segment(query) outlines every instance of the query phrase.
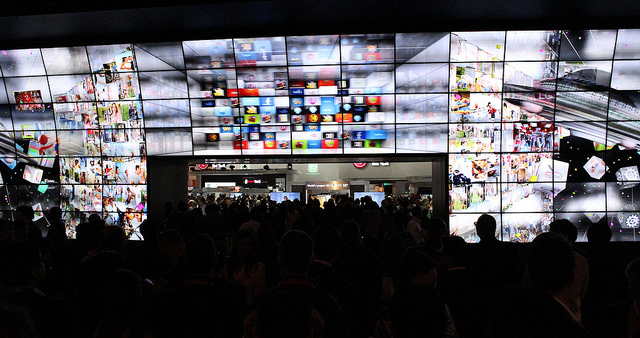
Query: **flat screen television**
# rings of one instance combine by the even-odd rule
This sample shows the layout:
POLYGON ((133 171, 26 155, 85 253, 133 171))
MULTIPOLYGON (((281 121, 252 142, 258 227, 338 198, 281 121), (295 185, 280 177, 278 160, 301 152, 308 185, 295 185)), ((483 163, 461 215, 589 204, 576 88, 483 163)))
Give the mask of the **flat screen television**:
POLYGON ((371 197, 373 201, 374 201, 379 205, 381 205, 385 197, 385 193, 383 192, 355 192, 354 195, 354 199, 361 199, 366 196, 367 196, 371 197))
POLYGON ((296 192, 274 192, 270 193, 270 199, 277 202, 277 203, 281 203, 286 200, 293 201, 296 199, 300 200, 300 193, 296 192))

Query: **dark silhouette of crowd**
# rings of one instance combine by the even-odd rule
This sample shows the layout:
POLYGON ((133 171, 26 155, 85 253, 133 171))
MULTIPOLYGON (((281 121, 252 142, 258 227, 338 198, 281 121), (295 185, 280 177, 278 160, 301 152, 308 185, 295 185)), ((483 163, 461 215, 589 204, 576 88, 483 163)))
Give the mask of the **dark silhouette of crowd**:
POLYGON ((128 241, 125 231, 119 226, 108 225, 96 214, 75 228, 76 239, 67 239, 62 211, 55 207, 48 211, 49 226, 45 236, 33 221, 34 213, 30 206, 17 207, 13 221, 0 220, 0 337, 463 337, 640 337, 640 259, 626 259, 611 243, 611 229, 604 223, 592 224, 587 230, 588 244, 576 245, 577 227, 563 218, 550 223, 550 232, 539 235, 529 244, 499 242, 496 220, 489 214, 480 215, 475 223, 479 243, 466 243, 461 237, 450 235, 444 220, 430 217, 429 202, 416 198, 389 197, 379 205, 368 197, 356 200, 339 195, 322 205, 316 198, 305 204, 297 200, 277 203, 264 196, 227 197, 211 195, 173 204, 167 201, 162 222, 143 221, 139 229, 144 241, 128 241))

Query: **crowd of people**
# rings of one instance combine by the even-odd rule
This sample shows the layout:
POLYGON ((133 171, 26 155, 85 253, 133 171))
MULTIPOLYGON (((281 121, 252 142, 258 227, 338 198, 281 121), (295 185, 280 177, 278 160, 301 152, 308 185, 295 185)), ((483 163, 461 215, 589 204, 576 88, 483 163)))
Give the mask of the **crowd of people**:
POLYGON ((380 206, 368 197, 355 201, 347 197, 331 199, 321 206, 318 200, 274 202, 265 197, 237 197, 213 196, 167 204, 161 223, 143 222, 139 229, 144 241, 128 241, 121 226, 107 226, 97 214, 77 226, 75 240, 67 240, 60 208, 51 208, 48 218, 52 221, 45 238, 33 221, 33 210, 28 206, 18 207, 14 221, 0 220, 0 337, 555 337, 640 337, 640 258, 625 262, 610 245, 611 229, 605 224, 592 224, 588 230, 585 251, 576 247, 577 228, 567 220, 555 220, 550 226, 550 232, 539 235, 529 244, 504 243, 496 239, 496 220, 485 213, 474 223, 481 242, 469 245, 462 238, 450 235, 444 220, 429 217, 429 201, 413 198, 386 198, 380 206))

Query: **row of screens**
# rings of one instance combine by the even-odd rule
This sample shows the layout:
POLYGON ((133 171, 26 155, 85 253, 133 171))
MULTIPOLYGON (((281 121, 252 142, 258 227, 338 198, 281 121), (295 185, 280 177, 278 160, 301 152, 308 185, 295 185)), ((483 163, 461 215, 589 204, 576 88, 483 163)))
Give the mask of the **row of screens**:
MULTIPOLYGON (((334 99, 332 110, 344 109, 343 104, 355 106, 392 106, 403 102, 394 102, 392 94, 423 94, 452 93, 450 101, 479 97, 496 97, 500 93, 512 93, 507 97, 534 96, 548 107, 552 107, 556 100, 565 105, 578 100, 587 104, 591 101, 605 109, 610 100, 614 107, 633 104, 637 99, 624 91, 636 91, 640 88, 637 81, 639 61, 600 61, 566 64, 547 69, 547 65, 534 63, 503 64, 510 73, 502 73, 503 63, 445 64, 408 64, 384 67, 380 66, 362 67, 352 71, 342 70, 338 67, 266 68, 251 68, 243 72, 232 70, 209 70, 188 72, 170 71, 147 73, 118 73, 108 81, 98 75, 42 76, 0 79, 0 104, 12 104, 16 111, 52 111, 66 113, 90 110, 108 111, 112 102, 125 101, 148 100, 167 109, 187 111, 192 110, 215 110, 253 106, 289 108, 321 105, 321 97, 334 99), (609 89, 616 90, 609 98, 609 89), (179 100, 174 103, 161 100, 179 100), (385 101, 373 102, 376 98, 385 101)), ((412 96, 403 95, 403 101, 413 101, 412 96)), ((327 111, 326 114, 334 114, 340 111, 327 111)), ((328 102, 324 102, 325 110, 329 109, 328 102)), ((132 106, 132 116, 138 107, 132 106)))
MULTIPOLYGON (((632 194, 628 192, 620 192, 620 185, 616 182, 538 182, 530 184, 502 183, 489 181, 481 183, 453 186, 450 190, 450 211, 454 214, 498 213, 555 212, 617 212, 621 211, 640 212, 640 206, 634 204, 632 194), (555 196, 544 193, 554 190, 558 192, 555 196)), ((630 186, 637 186, 640 181, 624 183, 630 186)))
POLYGON ((0 184, 55 184, 59 183, 66 184, 131 184, 138 185, 147 183, 146 157, 59 157, 59 163, 57 157, 29 157, 15 158, 1 157, 0 162, 0 184))
POLYGON ((46 211, 55 206, 61 207, 65 211, 63 215, 66 225, 66 231, 69 238, 75 238, 77 224, 88 221, 89 214, 98 214, 108 225, 118 225, 124 228, 128 238, 134 240, 142 240, 138 226, 147 218, 147 185, 86 185, 82 184, 72 185, 42 184, 36 185, 32 184, 16 185, 0 185, 0 216, 5 217, 11 217, 10 210, 14 210, 21 205, 29 205, 35 210, 34 223, 46 232, 47 227, 54 221, 49 219, 46 211))
MULTIPOLYGON (((617 240, 635 240, 635 234, 640 228, 640 206, 636 203, 640 198, 640 192, 637 188, 640 182, 640 173, 638 167, 640 156, 635 148, 622 145, 603 145, 584 137, 569 135, 561 138, 557 144, 557 151, 539 151, 531 153, 462 153, 449 155, 449 205, 451 230, 469 240, 476 241, 473 223, 479 214, 486 213, 496 214, 502 227, 500 235, 505 240, 523 242, 533 240, 537 234, 547 231, 552 220, 559 218, 568 218, 583 231, 591 224, 602 223, 611 227, 617 240)), ((547 140, 531 134, 531 138, 521 139, 520 145, 537 148, 546 144, 547 140)))
POLYGON ((632 149, 637 142, 633 135, 639 124, 633 121, 609 122, 539 122, 498 123, 416 124, 354 124, 314 125, 234 126, 160 129, 124 128, 93 130, 46 130, 0 131, 0 156, 32 164, 46 164, 51 169, 55 156, 70 157, 107 157, 132 158, 150 155, 205 155, 254 153, 273 154, 310 153, 373 152, 394 153, 424 152, 439 153, 531 153, 560 151, 563 140, 570 136, 576 136, 595 142, 594 147, 609 148, 615 145, 632 149))
POLYGON ((333 96, 461 92, 480 93, 550 91, 601 91, 610 88, 618 90, 638 90, 637 75, 638 60, 555 62, 489 62, 342 66, 265 67, 261 68, 210 70, 172 70, 149 72, 116 72, 106 77, 102 68, 94 74, 4 77, 0 83, 0 103, 22 104, 17 107, 23 111, 38 107, 33 103, 54 103, 112 101, 139 98, 147 100, 192 98, 197 99, 229 98, 266 96, 333 96))
POLYGON ((546 61, 560 60, 581 62, 587 60, 636 59, 640 58, 639 30, 548 30, 544 31, 511 31, 376 34, 325 35, 205 40, 127 45, 112 45, 16 50, 5 50, 0 56, 0 68, 3 77, 90 73, 96 70, 123 72, 135 70, 144 71, 183 69, 213 69, 229 67, 282 66, 293 65, 372 64, 426 62, 546 61))
POLYGON ((0 122, 5 130, 90 129, 188 127, 244 125, 260 126, 300 124, 305 125, 421 123, 491 122, 506 121, 615 121, 638 120, 640 112, 640 94, 636 91, 594 92, 514 93, 458 93, 451 95, 441 94, 375 95, 283 97, 244 97, 237 100, 217 99, 208 101, 198 100, 163 100, 62 104, 42 104, 42 110, 21 110, 19 105, 0 105, 0 122))
MULTIPOLYGON (((549 231, 549 224, 555 219, 568 219, 577 227, 578 233, 577 242, 586 242, 588 225, 596 223, 612 226, 612 241, 640 241, 640 233, 637 228, 640 224, 640 216, 633 212, 578 211, 580 212, 547 213, 533 212, 511 213, 489 213, 497 220, 496 236, 499 240, 520 243, 531 242, 537 235, 549 231)), ((478 242, 479 239, 475 231, 474 223, 481 214, 452 214, 449 220, 451 233, 462 237, 468 242, 478 242)))

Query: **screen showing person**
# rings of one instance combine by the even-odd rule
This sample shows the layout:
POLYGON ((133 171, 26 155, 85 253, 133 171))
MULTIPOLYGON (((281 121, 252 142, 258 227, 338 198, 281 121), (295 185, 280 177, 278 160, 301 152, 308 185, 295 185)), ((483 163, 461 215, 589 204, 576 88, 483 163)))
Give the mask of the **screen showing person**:
POLYGON ((361 199, 366 196, 368 196, 369 197, 379 205, 382 205, 382 202, 385 198, 385 193, 383 192, 354 192, 354 199, 361 199))
POLYGON ((270 196, 271 200, 278 202, 276 203, 281 203, 287 201, 293 201, 296 199, 300 200, 300 193, 296 192, 272 192, 274 193, 270 193, 270 196))

